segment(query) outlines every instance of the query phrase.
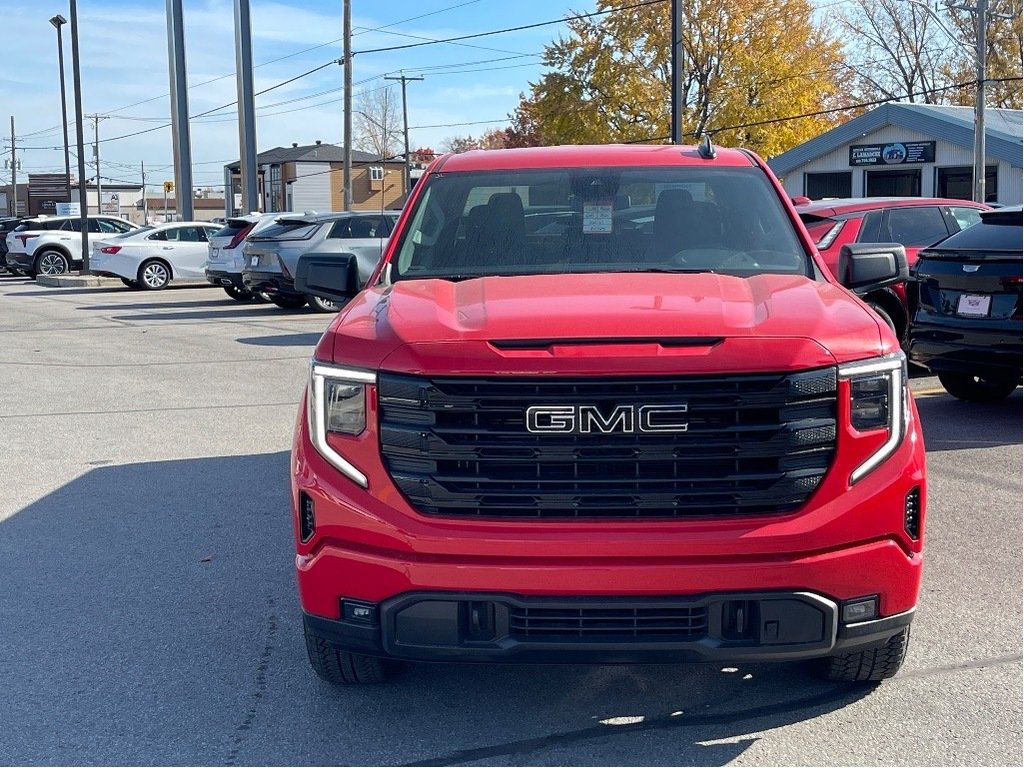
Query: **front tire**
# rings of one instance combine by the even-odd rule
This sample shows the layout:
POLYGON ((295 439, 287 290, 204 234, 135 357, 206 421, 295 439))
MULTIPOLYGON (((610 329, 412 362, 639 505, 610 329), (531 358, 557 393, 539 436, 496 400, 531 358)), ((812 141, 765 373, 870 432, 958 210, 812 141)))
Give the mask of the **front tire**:
POLYGON ((223 286, 223 289, 228 296, 233 299, 240 302, 249 302, 254 298, 254 294, 246 289, 232 285, 227 286, 223 286))
POLYGON ((312 295, 307 295, 308 306, 316 312, 323 313, 336 313, 341 309, 342 305, 335 302, 312 295))
POLYGON ((161 290, 165 288, 170 281, 171 277, 170 269, 165 262, 155 259, 150 259, 142 264, 139 269, 138 276, 138 281, 141 288, 145 290, 161 290))
POLYGON ((299 309, 306 305, 307 301, 305 296, 288 294, 287 295, 273 294, 270 297, 271 302, 277 306, 284 309, 299 309))
POLYGON ((824 660, 824 676, 831 681, 856 682, 876 682, 893 677, 899 670, 905 658, 909 644, 910 630, 908 626, 881 644, 843 655, 830 657, 824 660))
POLYGON ((53 276, 65 274, 70 271, 70 263, 67 257, 63 253, 53 250, 45 250, 36 257, 35 264, 35 273, 49 276, 53 276))
POLYGON ((949 394, 961 400, 970 402, 987 403, 997 402, 1007 398, 1016 390, 1018 383, 1012 380, 988 379, 968 374, 952 373, 937 373, 939 381, 949 394))
POLYGON ((334 684, 370 684, 383 682, 389 675, 390 667, 384 659, 339 650, 330 645, 327 640, 305 624, 304 631, 309 661, 313 669, 321 679, 334 684))

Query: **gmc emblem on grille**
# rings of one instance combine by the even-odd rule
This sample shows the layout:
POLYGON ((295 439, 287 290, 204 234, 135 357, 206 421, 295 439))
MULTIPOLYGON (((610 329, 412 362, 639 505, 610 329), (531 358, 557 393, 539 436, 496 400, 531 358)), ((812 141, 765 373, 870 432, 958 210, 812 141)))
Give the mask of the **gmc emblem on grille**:
POLYGON ((526 431, 533 433, 637 433, 677 433, 686 432, 688 428, 688 405, 684 403, 659 405, 619 405, 608 411, 602 411, 597 405, 559 405, 531 406, 526 409, 526 431))

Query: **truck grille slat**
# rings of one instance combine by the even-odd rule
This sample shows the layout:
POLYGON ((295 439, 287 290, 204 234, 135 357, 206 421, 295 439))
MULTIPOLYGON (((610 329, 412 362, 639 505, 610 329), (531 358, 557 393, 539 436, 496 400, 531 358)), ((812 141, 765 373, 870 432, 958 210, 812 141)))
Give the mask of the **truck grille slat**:
POLYGON ((608 609, 604 608, 538 608, 517 606, 511 609, 509 620, 510 635, 519 639, 533 638, 555 640, 559 638, 635 637, 670 636, 682 638, 703 636, 707 631, 707 611, 706 607, 608 609))
POLYGON ((831 368, 791 373, 718 376, 657 377, 645 380, 617 378, 429 378, 387 373, 378 375, 382 459, 398 488, 420 513, 439 516, 498 518, 677 518, 747 514, 779 514, 793 511, 806 501, 830 467, 836 444, 836 370, 831 368), (525 410, 536 405, 593 405, 606 414, 618 406, 673 405, 687 404, 685 432, 528 433, 525 410))

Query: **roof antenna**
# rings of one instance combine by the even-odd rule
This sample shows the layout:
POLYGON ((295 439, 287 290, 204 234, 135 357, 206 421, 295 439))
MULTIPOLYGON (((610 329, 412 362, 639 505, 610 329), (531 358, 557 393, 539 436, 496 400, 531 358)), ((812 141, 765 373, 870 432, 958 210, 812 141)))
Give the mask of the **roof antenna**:
POLYGON ((701 158, 710 160, 716 158, 716 151, 711 142, 710 134, 704 133, 698 148, 698 153, 701 158))

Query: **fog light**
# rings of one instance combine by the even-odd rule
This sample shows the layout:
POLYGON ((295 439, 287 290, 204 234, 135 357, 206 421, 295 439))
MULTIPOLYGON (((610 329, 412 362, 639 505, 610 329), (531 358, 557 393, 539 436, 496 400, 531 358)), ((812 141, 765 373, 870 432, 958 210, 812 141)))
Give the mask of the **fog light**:
POLYGON ((342 602, 342 616, 343 620, 366 625, 377 625, 377 605, 355 600, 344 599, 342 602))
POLYGON ((842 612, 842 621, 847 624, 861 622, 875 618, 878 614, 878 596, 866 597, 844 602, 842 612))

